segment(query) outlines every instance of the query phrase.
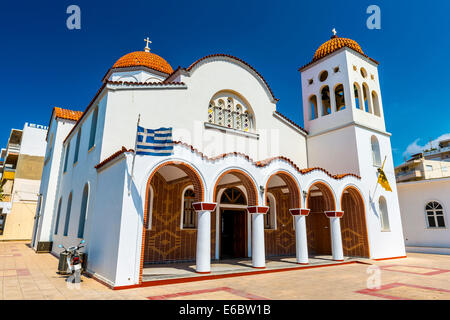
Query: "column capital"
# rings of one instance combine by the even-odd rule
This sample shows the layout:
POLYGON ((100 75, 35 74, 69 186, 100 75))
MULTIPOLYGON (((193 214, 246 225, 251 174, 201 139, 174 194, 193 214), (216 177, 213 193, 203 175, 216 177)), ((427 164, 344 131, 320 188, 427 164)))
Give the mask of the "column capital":
POLYGON ((192 204, 192 206, 196 212, 207 211, 214 211, 216 207, 217 203, 198 202, 197 202, 196 202, 192 204))
POLYGON ((248 206, 247 209, 250 214, 259 214, 257 213, 266 214, 268 212, 269 208, 268 206, 248 206))
POLYGON ((329 218, 342 218, 344 214, 344 211, 324 211, 325 215, 329 218))
POLYGON ((310 209, 302 208, 296 208, 292 209, 289 209, 291 215, 296 216, 308 216, 310 212, 310 209))

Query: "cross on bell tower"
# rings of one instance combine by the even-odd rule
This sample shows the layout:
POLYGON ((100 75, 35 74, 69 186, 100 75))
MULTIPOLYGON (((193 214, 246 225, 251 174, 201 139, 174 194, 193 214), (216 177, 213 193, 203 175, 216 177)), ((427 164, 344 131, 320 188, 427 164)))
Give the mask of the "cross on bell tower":
POLYGON ((144 52, 150 52, 150 49, 149 44, 153 42, 151 41, 150 40, 148 36, 147 39, 144 39, 145 43, 146 41, 146 46, 144 50, 146 51, 144 52))

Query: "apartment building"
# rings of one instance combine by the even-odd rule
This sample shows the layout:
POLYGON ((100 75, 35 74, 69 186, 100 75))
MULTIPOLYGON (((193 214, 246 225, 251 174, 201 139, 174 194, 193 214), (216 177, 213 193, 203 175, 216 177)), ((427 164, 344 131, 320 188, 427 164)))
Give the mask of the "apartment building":
POLYGON ((0 185, 1 189, 0 210, 0 241, 5 240, 26 240, 31 239, 33 223, 39 198, 39 190, 46 145, 47 127, 30 123, 25 123, 23 130, 16 129, 12 129, 6 147, 1 150, 0 185))

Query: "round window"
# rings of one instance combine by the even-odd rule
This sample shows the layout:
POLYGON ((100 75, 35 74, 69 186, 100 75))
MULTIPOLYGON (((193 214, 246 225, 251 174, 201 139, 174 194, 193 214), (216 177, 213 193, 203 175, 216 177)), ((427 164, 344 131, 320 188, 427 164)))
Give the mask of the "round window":
POLYGON ((361 68, 360 71, 363 78, 366 78, 367 76, 367 71, 363 68, 361 68))
POLYGON ((326 71, 322 71, 319 76, 319 80, 322 82, 324 82, 328 77, 328 72, 326 71))

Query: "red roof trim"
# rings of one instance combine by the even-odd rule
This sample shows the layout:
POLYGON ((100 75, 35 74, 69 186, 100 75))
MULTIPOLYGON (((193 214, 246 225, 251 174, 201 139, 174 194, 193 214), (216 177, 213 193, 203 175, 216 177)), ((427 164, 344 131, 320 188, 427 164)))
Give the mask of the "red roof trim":
MULTIPOLYGON (((191 149, 191 151, 199 155, 203 160, 214 161, 223 159, 228 156, 241 156, 243 157, 254 165, 258 167, 264 167, 268 165, 272 162, 278 160, 282 160, 287 162, 298 172, 303 175, 309 173, 313 171, 322 171, 330 177, 334 179, 339 180, 349 176, 351 176, 361 180, 360 176, 350 173, 333 175, 323 168, 317 167, 304 169, 300 169, 293 161, 286 157, 281 156, 275 157, 270 158, 262 161, 255 161, 245 154, 238 152, 226 153, 219 155, 215 157, 209 157, 192 146, 186 143, 179 141, 174 141, 174 143, 191 149)), ((134 149, 127 149, 122 145, 122 149, 118 151, 95 166, 97 170, 99 169, 122 154, 126 152, 134 152, 134 149)))
POLYGON ((123 146, 122 145, 122 149, 116 152, 109 157, 95 166, 95 167, 97 170, 101 168, 110 162, 118 157, 122 154, 126 152, 134 152, 134 150, 132 149, 127 149, 123 146))
POLYGON ((183 82, 164 82, 166 81, 160 82, 140 82, 120 81, 113 81, 107 80, 106 82, 107 84, 120 85, 125 85, 144 86, 159 86, 174 85, 185 86, 185 83, 183 82))
POLYGON ((349 49, 360 55, 364 56, 365 57, 378 65, 380 64, 379 62, 374 59, 371 58, 365 54, 363 54, 345 45, 341 48, 335 51, 331 52, 324 56, 316 60, 312 60, 312 61, 299 68, 298 71, 302 71, 307 67, 327 57, 332 54, 341 50, 345 48, 349 49))
POLYGON ((83 113, 83 114, 79 120, 76 123, 72 129, 66 137, 63 142, 63 145, 66 141, 76 129, 78 125, 84 118, 90 108, 96 100, 106 86, 106 83, 104 83, 100 88, 83 113))
POLYGON ((300 169, 293 161, 286 157, 282 156, 274 157, 261 161, 255 161, 245 154, 238 152, 225 153, 214 157, 209 157, 204 154, 200 151, 195 148, 191 145, 180 141, 174 141, 174 144, 178 144, 186 147, 191 149, 192 152, 196 153, 202 157, 202 159, 210 161, 220 160, 228 156, 234 155, 235 156, 242 156, 254 165, 258 167, 264 167, 268 165, 272 162, 278 160, 282 160, 287 162, 298 172, 303 175, 309 173, 313 171, 321 171, 323 172, 332 178, 338 180, 342 179, 348 176, 352 176, 358 179, 362 179, 358 175, 350 173, 333 175, 326 170, 322 168, 318 167, 304 169, 300 169))
POLYGON ((197 60, 193 63, 187 68, 181 68, 179 67, 171 74, 166 78, 166 82, 168 80, 180 70, 190 71, 199 63, 207 59, 217 57, 225 57, 230 58, 239 62, 245 65, 255 72, 263 82, 269 91, 272 98, 276 103, 280 100, 276 98, 275 97, 273 93, 273 92, 267 82, 261 74, 254 68, 249 64, 243 60, 231 55, 225 54, 212 54, 203 57, 197 60))
POLYGON ((309 133, 304 129, 304 128, 297 124, 293 121, 284 115, 277 111, 275 111, 275 113, 288 122, 297 128, 301 130, 307 134, 309 133))

